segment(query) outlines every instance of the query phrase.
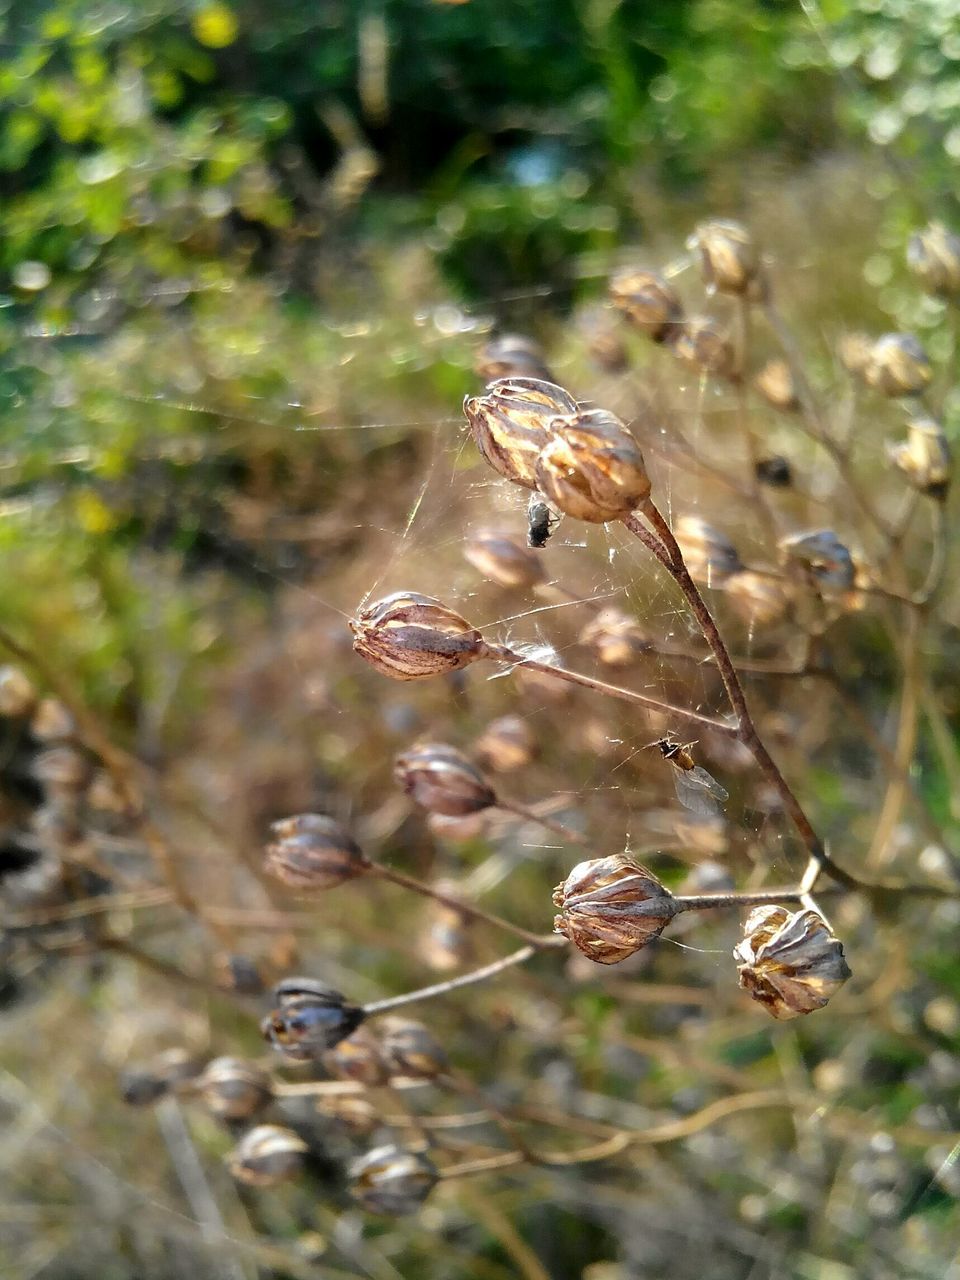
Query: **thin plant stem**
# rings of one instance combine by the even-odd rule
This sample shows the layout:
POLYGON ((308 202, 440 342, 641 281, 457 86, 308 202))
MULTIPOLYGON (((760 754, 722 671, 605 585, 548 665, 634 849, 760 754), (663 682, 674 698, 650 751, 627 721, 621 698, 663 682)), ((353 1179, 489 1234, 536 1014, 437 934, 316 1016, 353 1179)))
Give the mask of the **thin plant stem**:
MULTIPOLYGON (((377 1014, 415 1002, 436 997, 495 976, 507 969, 525 962, 538 952, 536 946, 528 945, 499 960, 461 976, 396 996, 365 1004, 362 1009, 367 1016, 377 1014)), ((566 945, 565 940, 550 938, 545 941, 551 946, 566 945)))
POLYGON ((582 834, 575 831, 557 820, 541 814, 530 808, 512 800, 507 800, 498 794, 496 809, 537 824, 554 833, 566 842, 581 845, 587 845, 587 838, 582 834))

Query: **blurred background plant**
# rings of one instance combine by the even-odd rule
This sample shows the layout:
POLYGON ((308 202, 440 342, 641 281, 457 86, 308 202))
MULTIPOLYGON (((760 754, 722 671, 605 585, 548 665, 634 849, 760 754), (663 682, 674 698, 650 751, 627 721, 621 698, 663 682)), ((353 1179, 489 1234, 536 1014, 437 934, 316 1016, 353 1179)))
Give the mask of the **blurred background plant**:
MULTIPOLYGON (((583 852, 499 809, 470 822, 414 814, 392 779, 393 757, 420 736, 471 748, 509 797, 585 833, 598 856, 632 848, 673 888, 794 882, 800 874, 782 816, 732 745, 705 739, 696 750, 734 795, 730 825, 693 823, 673 806, 670 768, 639 747, 674 729, 578 692, 515 679, 387 688, 350 653, 346 619, 368 592, 427 590, 514 643, 551 643, 570 665, 717 711, 716 677, 660 650, 697 650, 681 601, 624 539, 560 524, 533 579, 497 580, 484 527, 524 540, 527 503, 476 465, 458 410, 492 335, 525 332, 561 383, 633 421, 672 517, 704 513, 752 568, 773 558, 770 510, 781 534, 831 526, 896 595, 919 591, 930 562, 933 506, 890 465, 884 442, 905 440, 904 404, 845 378, 839 346, 845 333, 916 332, 933 364, 925 408, 955 440, 955 301, 917 286, 905 247, 932 217, 955 227, 960 13, 935 0, 555 0, 241 2, 8 0, 0 4, 0 537, 4 566, 0 630, 12 668, 0 681, 2 939, 0 1260, 13 1277, 232 1275, 630 1277, 937 1277, 955 1266, 960 997, 955 904, 904 904, 890 920, 826 899, 856 977, 836 1004, 798 1025, 771 1025, 734 987, 732 917, 674 931, 693 951, 662 943, 608 974, 551 956, 422 1010, 457 1070, 485 1091, 471 1101, 434 1083, 415 1097, 422 1115, 515 1108, 541 1147, 602 1140, 612 1127, 664 1132, 615 1161, 565 1169, 528 1168, 443 1185, 414 1219, 367 1218, 344 1194, 342 1170, 353 1155, 416 1128, 402 1090, 317 1111, 310 1096, 267 1099, 246 1066, 234 1115, 165 1089, 225 1053, 267 1065, 257 1025, 276 977, 308 972, 365 1001, 501 956, 498 934, 385 884, 353 883, 306 904, 262 874, 270 822, 304 810, 334 814, 379 862, 458 889, 536 933, 551 927, 550 891, 583 852), (737 307, 703 296, 684 239, 704 214, 741 217, 774 262, 775 295, 857 481, 852 490, 795 414, 752 397, 746 436, 737 388, 675 363, 616 317, 607 280, 623 266, 665 267, 687 307, 706 307, 736 337, 737 307), (296 1139, 263 1133, 222 1166, 253 1110, 296 1129, 296 1139), (758 486, 745 440, 763 459, 781 458, 796 481, 782 490, 758 486), (781 1108, 723 1119, 725 1105, 774 1092, 781 1108), (263 1158, 298 1178, 264 1191, 263 1158)), ((749 677, 766 737, 843 864, 950 878, 957 854, 957 595, 949 574, 922 638, 895 599, 867 595, 828 615, 819 677, 749 677)), ((710 596, 746 660, 796 666, 798 631, 760 585, 710 596)), ((750 368, 780 353, 769 329, 753 325, 750 368)))

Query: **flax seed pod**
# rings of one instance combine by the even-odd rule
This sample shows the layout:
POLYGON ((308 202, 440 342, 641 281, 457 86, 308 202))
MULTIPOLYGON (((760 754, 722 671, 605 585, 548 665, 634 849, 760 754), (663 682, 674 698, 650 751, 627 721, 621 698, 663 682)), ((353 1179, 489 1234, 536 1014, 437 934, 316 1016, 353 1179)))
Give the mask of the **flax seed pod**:
POLYGON ((939 297, 950 299, 960 296, 960 237, 952 233, 941 223, 935 221, 910 237, 907 250, 907 261, 909 268, 927 292, 939 297))
POLYGON ((603 609, 582 628, 577 642, 592 649, 602 664, 614 668, 623 668, 632 665, 640 655, 649 650, 650 643, 643 629, 635 618, 615 606, 610 606, 603 609))
POLYGON ((754 378, 754 387, 767 403, 772 407, 785 412, 791 412, 799 407, 795 384, 789 366, 785 360, 777 358, 768 361, 754 378))
POLYGON ((764 290, 759 256, 749 231, 740 223, 730 220, 714 219, 699 224, 688 241, 688 247, 699 252, 702 277, 708 291, 733 295, 753 300, 762 300, 764 290))
POLYGON ((712 319, 700 315, 688 319, 668 336, 667 344, 676 358, 692 366, 702 374, 711 374, 722 379, 737 380, 736 353, 730 340, 712 319))
POLYGON ((313 979, 296 977, 285 979, 276 986, 274 993, 276 1008, 261 1022, 261 1030, 268 1043, 291 1060, 306 1061, 319 1059, 324 1051, 331 1049, 357 1029, 366 1016, 363 1009, 349 1003, 341 993, 313 979))
POLYGON ((868 386, 887 397, 901 397, 919 395, 926 389, 932 378, 932 370, 929 359, 916 337, 911 334, 894 333, 884 335, 873 343, 866 366, 863 371, 863 377, 868 386))
POLYGON ((211 1060, 194 1083, 205 1106, 217 1118, 228 1121, 249 1120, 265 1108, 273 1098, 273 1087, 269 1075, 255 1063, 228 1056, 211 1060))
POLYGON ((392 1016, 379 1019, 377 1025, 382 1054, 388 1066, 391 1076, 431 1080, 445 1074, 449 1068, 447 1056, 439 1042, 423 1024, 401 1017, 392 1016))
POLYGON ((424 743, 400 754, 395 761, 394 776, 406 793, 419 805, 430 812, 456 818, 462 817, 496 806, 496 795, 470 760, 462 752, 446 744, 424 743))
POLYGON ((650 270, 630 268, 617 273, 610 281, 609 290, 614 307, 623 314, 631 324, 656 342, 662 342, 683 319, 683 308, 679 296, 664 277, 650 270))
POLYGON ((730 605, 740 618, 751 627, 757 625, 768 625, 781 620, 785 615, 790 604, 791 594, 788 584, 763 574, 745 570, 728 577, 723 588, 730 605))
POLYGON ((29 678, 20 668, 10 665, 2 665, 0 669, 0 717, 20 718, 29 715, 37 702, 37 692, 29 678))
POLYGON ((581 862, 575 866, 563 884, 554 889, 553 902, 560 910, 554 921, 554 931, 565 936, 586 956, 597 963, 614 964, 626 959, 659 935, 676 913, 673 896, 652 873, 625 854, 581 862))
POLYGON ((482 397, 466 397, 463 408, 481 456, 500 476, 531 489, 537 488, 535 469, 538 456, 551 438, 549 427, 552 419, 559 415, 569 416, 577 412, 577 403, 570 394, 557 384, 530 378, 514 378, 493 382, 482 397))
POLYGON ((390 1079, 390 1069, 382 1049, 379 1036, 366 1025, 362 1025, 350 1035, 325 1053, 322 1060, 325 1067, 337 1079, 350 1080, 372 1087, 382 1086, 390 1079))
POLYGON ((438 1172, 426 1156, 390 1145, 373 1149, 356 1161, 349 1169, 348 1180, 350 1192, 362 1207, 372 1212, 393 1216, 402 1216, 416 1212, 438 1181, 438 1172))
POLYGON ((229 1171, 235 1179, 247 1185, 267 1188, 291 1180, 300 1174, 309 1148, 302 1138, 290 1129, 275 1125, 260 1125, 247 1132, 226 1159, 229 1171))
POLYGON ((675 535, 688 570, 694 581, 709 587, 722 587, 732 575, 742 570, 743 566, 736 548, 726 534, 696 515, 686 515, 677 520, 675 535))
POLYGON ((951 460, 949 447, 943 430, 939 423, 930 418, 917 418, 908 423, 908 437, 905 442, 888 446, 888 455, 891 461, 918 491, 941 501, 946 497, 951 477, 951 460))
POLYGON ((366 607, 349 623, 354 636, 353 649, 381 673, 397 680, 416 680, 447 674, 465 667, 483 655, 484 647, 481 634, 455 612, 434 598, 411 592, 396 592, 366 607))
POLYGON ((359 847, 340 824, 326 815, 306 813, 274 822, 270 828, 275 838, 267 845, 264 869, 288 887, 306 892, 320 892, 329 890, 366 872, 370 865, 359 847))
POLYGON ((650 494, 651 484, 640 449, 632 435, 615 415, 601 409, 580 411, 574 415, 552 420, 553 437, 540 453, 535 468, 538 487, 549 502, 566 515, 592 523, 602 523, 626 517, 650 494))
POLYGON ((816 911, 806 910, 793 913, 780 906, 757 907, 746 920, 743 939, 735 949, 740 985, 776 1019, 785 1020, 822 1008, 850 975, 841 945, 821 916, 816 911))
POLYGON ((480 529, 468 536, 464 544, 464 558, 486 578, 499 586, 509 589, 528 589, 545 582, 547 575, 542 558, 523 541, 509 534, 490 529, 480 529))
POLYGON ((490 722, 474 744, 474 751, 483 766, 495 772, 511 772, 524 768, 536 758, 539 749, 527 719, 518 715, 507 715, 490 722))
POLYGON ((478 352, 474 367, 477 374, 487 383, 497 380, 520 377, 530 378, 552 383, 554 379, 546 363, 546 358, 541 346, 532 339, 514 334, 505 334, 490 339, 478 352))
POLYGON ((820 589, 839 592, 849 591, 853 587, 856 573, 854 560, 849 550, 832 530, 819 530, 794 535, 781 539, 778 545, 782 562, 788 567, 795 566, 805 571, 820 589))

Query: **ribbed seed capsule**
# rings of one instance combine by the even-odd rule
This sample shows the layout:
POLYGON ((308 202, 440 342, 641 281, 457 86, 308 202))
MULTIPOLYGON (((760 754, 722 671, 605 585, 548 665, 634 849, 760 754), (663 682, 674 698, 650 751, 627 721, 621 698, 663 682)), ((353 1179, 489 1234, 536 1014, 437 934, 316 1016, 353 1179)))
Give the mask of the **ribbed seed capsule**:
POLYGON ((911 236, 907 250, 907 264, 925 290, 933 295, 948 298, 960 296, 960 237, 952 233, 941 223, 934 221, 921 231, 911 236))
POLYGON ((28 715, 35 705, 37 698, 35 687, 28 677, 20 668, 10 665, 2 665, 0 669, 0 716, 9 717, 22 717, 28 715))
POLYGON ((264 1109, 273 1098, 273 1089, 269 1074, 254 1063, 235 1057, 226 1056, 211 1060, 196 1081, 196 1086, 203 1102, 209 1111, 218 1118, 231 1121, 250 1119, 264 1109))
POLYGON ((791 596, 787 584, 771 577, 748 570, 729 576, 724 585, 724 591, 734 611, 749 625, 767 625, 780 620, 785 615, 791 596))
POLYGON ((624 853, 609 857, 585 861, 574 867, 564 883, 555 889, 552 900, 560 910, 554 921, 554 931, 565 936, 589 959, 602 964, 614 964, 626 959, 659 935, 676 913, 673 896, 652 873, 624 853))
POLYGON ((384 1056, 379 1038, 367 1025, 363 1025, 323 1055, 323 1064, 332 1075, 339 1079, 351 1080, 374 1088, 384 1084, 390 1079, 390 1069, 384 1056))
POLYGON ((438 1181, 438 1174, 434 1166, 424 1155, 404 1150, 396 1146, 387 1145, 372 1150, 351 1165, 348 1175, 350 1192, 362 1207, 369 1211, 387 1215, 400 1216, 416 1212, 438 1181))
POLYGON ((267 846, 264 866, 267 872, 289 887, 304 891, 326 891, 362 874, 369 868, 369 863, 356 843, 339 823, 325 815, 310 813, 297 815, 273 823, 271 829, 276 838, 267 846))
POLYGON ((261 1022, 261 1030, 266 1040, 276 1049, 292 1060, 299 1061, 315 1060, 355 1031, 365 1017, 364 1009, 347 1002, 342 994, 312 979, 299 977, 284 979, 275 989, 276 1008, 261 1022))
POLYGON ((716 323, 707 317, 691 317, 668 335, 666 342, 674 356, 703 373, 709 373, 721 378, 733 379, 736 375, 736 355, 733 345, 716 323))
POLYGON ((850 551, 830 529, 788 536, 778 543, 783 562, 787 565, 796 565, 810 574, 820 588, 835 591, 847 591, 854 585, 856 570, 850 551))
POLYGON ((517 715, 507 715, 490 722, 474 744, 475 753, 485 767, 497 772, 510 772, 523 768, 534 760, 537 754, 537 744, 529 723, 525 718, 517 715))
POLYGON ((683 319, 682 303, 677 293, 664 277, 655 272, 642 269, 626 269, 616 274, 610 281, 609 290, 614 307, 625 315, 629 322, 657 342, 661 342, 683 319))
POLYGON ((579 643, 594 650, 599 661, 606 666, 621 668, 631 665, 639 655, 649 649, 649 641, 644 631, 636 619, 615 606, 610 606, 603 609, 583 627, 578 638, 579 643))
POLYGON ((553 419, 553 438, 540 453, 536 463, 537 484, 546 499, 567 515, 593 523, 601 523, 626 517, 649 495, 651 484, 640 449, 632 435, 616 416, 604 410, 580 410, 570 417, 553 419))
POLYGON ((885 334, 873 343, 862 377, 869 387, 888 397, 902 397, 921 394, 932 380, 932 369, 928 358, 917 338, 911 334, 885 334))
POLYGON ((391 1016, 380 1019, 378 1025, 382 1052, 390 1071, 391 1076, 424 1079, 433 1079, 446 1073, 449 1067, 447 1056, 439 1042, 425 1026, 418 1022, 400 1017, 391 1016))
POLYGON ((674 532, 688 570, 693 580, 709 587, 721 587, 734 574, 739 572, 743 566, 736 548, 726 534, 697 516, 687 515, 677 521, 674 532))
POLYGON ((546 363, 546 357, 540 345, 530 338, 513 334, 504 334, 489 340, 478 352, 474 367, 477 374, 487 383, 497 380, 520 377, 552 382, 553 377, 546 363))
POLYGON ((943 430, 939 423, 929 418, 918 418, 908 423, 908 437, 905 442, 888 446, 888 453, 891 461, 906 477, 911 484, 921 492, 935 498, 943 499, 946 495, 951 480, 951 460, 949 447, 943 430))
POLYGON ((699 251, 702 278, 708 290, 757 300, 763 296, 763 284, 760 272, 760 261, 750 233, 742 224, 731 220, 716 219, 701 223, 687 242, 689 248, 699 251))
POLYGON ((296 1177, 302 1170, 305 1156, 309 1149, 305 1141, 290 1129, 274 1125, 260 1125, 246 1133, 226 1159, 229 1172, 237 1180, 251 1186, 271 1187, 296 1177))
POLYGON ((538 455, 551 439, 549 425, 555 416, 576 414, 578 402, 558 384, 531 378, 512 378, 491 383, 483 396, 466 398, 463 407, 479 451, 488 464, 503 477, 531 489, 536 488, 535 468, 538 455))
POLYGON ((745 923, 745 936, 733 952, 738 964, 739 982, 775 1019, 786 1020, 822 1008, 850 975, 841 945, 821 916, 816 911, 806 910, 793 913, 778 905, 755 908, 745 923))
POLYGON ((434 598, 411 592, 396 592, 364 608, 349 625, 354 635, 353 649, 381 673, 397 680, 416 680, 447 674, 466 666, 483 655, 484 645, 481 634, 459 615, 434 598))
POLYGON ((425 743, 414 747, 398 756, 395 761, 394 776, 406 793, 419 805, 430 812, 452 817, 460 817, 487 809, 496 804, 496 795, 470 760, 454 747, 444 744, 425 743))
POLYGON ((758 393, 773 407, 783 411, 793 411, 799 406, 795 386, 789 366, 785 360, 777 358, 768 361, 754 378, 754 386, 758 393))
POLYGON ((468 536, 464 544, 464 558, 486 578, 499 586, 510 589, 529 588, 544 582, 547 576, 542 558, 523 541, 508 534, 489 529, 481 529, 468 536))

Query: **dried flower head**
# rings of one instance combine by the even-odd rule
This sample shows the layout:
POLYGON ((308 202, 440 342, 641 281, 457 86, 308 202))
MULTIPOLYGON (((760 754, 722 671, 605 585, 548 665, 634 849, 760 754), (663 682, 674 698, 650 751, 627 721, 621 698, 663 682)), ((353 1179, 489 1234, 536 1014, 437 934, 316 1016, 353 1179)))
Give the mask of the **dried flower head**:
POLYGON ((821 916, 813 910, 791 912, 779 905, 754 908, 746 922, 744 938, 735 949, 740 984, 777 1019, 785 1020, 822 1008, 850 975, 841 945, 821 916))
POLYGON ((678 294, 664 277, 655 272, 643 269, 626 269, 616 274, 610 281, 609 290, 613 305, 622 312, 630 323, 657 342, 662 341, 683 318, 683 307, 678 294))
POLYGON ((942 427, 935 419, 923 417, 914 419, 908 423, 908 437, 906 441, 888 447, 888 453, 891 461, 919 491, 937 499, 944 499, 948 490, 951 477, 951 459, 949 447, 942 427))
POLYGON ((599 661, 605 665, 616 668, 626 667, 632 664, 638 656, 650 648, 649 639, 637 620, 616 606, 608 606, 602 610, 583 627, 578 638, 579 643, 593 649, 599 661))
POLYGON ((490 529, 481 529, 469 535, 464 544, 464 558, 486 578, 499 586, 510 589, 533 587, 545 581, 547 576, 542 559, 523 541, 508 534, 490 529))
POLYGON ((290 1129, 275 1125, 260 1125, 245 1133, 226 1160, 229 1171, 236 1180, 252 1186, 271 1187, 295 1177, 302 1171, 305 1156, 309 1149, 305 1141, 290 1129))
POLYGON ((631 433, 615 415, 600 409, 584 409, 568 417, 553 419, 553 438, 540 453, 536 463, 537 484, 544 496, 566 515, 594 523, 602 523, 628 516, 649 494, 651 486, 640 449, 631 433))
POLYGON ((679 359, 693 366, 702 373, 712 374, 721 378, 735 380, 737 360, 734 348, 729 339, 715 322, 708 317, 696 316, 687 320, 667 337, 667 342, 673 354, 679 359))
POLYGON ((491 721, 474 744, 475 753, 485 767, 497 772, 511 772, 525 767, 534 760, 538 752, 537 743, 527 718, 517 715, 506 715, 491 721))
POLYGON ((949 231, 942 223, 934 221, 925 228, 911 236, 907 248, 907 264, 927 293, 946 298, 954 298, 960 295, 960 237, 949 231))
POLYGON ((688 247, 699 252, 702 278, 709 292, 715 291, 756 300, 764 296, 759 257, 749 231, 740 223, 730 220, 714 219, 699 224, 688 241, 688 247))
POLYGON ((209 1111, 218 1118, 233 1121, 250 1119, 264 1109, 272 1100, 273 1089, 269 1074, 255 1063, 228 1056, 215 1059, 209 1062, 195 1082, 197 1090, 209 1111))
POLYGON ((808 573, 819 588, 831 591, 848 591, 854 584, 856 571, 853 558, 849 550, 832 530, 820 530, 798 534, 781 539, 778 545, 783 562, 787 565, 796 565, 808 573))
POLYGON ((675 913, 673 896, 652 873, 625 854, 580 862, 554 891, 553 902, 560 910, 554 921, 554 931, 565 936, 586 956, 597 963, 614 964, 626 959, 659 935, 675 913))
POLYGON ((382 674, 398 680, 423 679, 452 672, 468 665, 483 655, 484 643, 481 634, 459 615, 432 597, 411 592, 396 592, 364 608, 349 625, 354 636, 353 649, 382 674))
POLYGON ((395 1216, 410 1214, 418 1209, 438 1181, 438 1172, 426 1156, 391 1145, 386 1145, 370 1151, 351 1165, 348 1174, 350 1192, 362 1207, 368 1211, 395 1216))
POLYGON ((385 1084, 390 1076, 390 1070, 383 1054, 378 1036, 367 1025, 363 1025, 323 1055, 323 1063, 331 1075, 339 1079, 355 1081, 373 1087, 385 1084))
POLYGON ((932 380, 932 370, 929 359, 919 341, 913 334, 893 333, 884 335, 875 341, 871 349, 869 359, 861 375, 868 386, 888 397, 900 397, 921 394, 932 380))
POLYGON ((532 378, 514 378, 493 382, 482 396, 465 398, 464 411, 481 455, 494 470, 507 479, 532 489, 536 488, 535 468, 538 455, 550 439, 549 424, 558 415, 570 416, 577 412, 577 403, 570 394, 557 384, 532 378))
POLYGON ((674 532, 688 570, 693 580, 709 587, 722 587, 730 576, 739 572, 743 567, 737 550, 728 536, 698 516, 686 514, 677 521, 674 532))
POLYGON ((497 805, 495 793, 474 765, 462 752, 447 744, 425 743, 413 747, 395 758, 394 777, 407 794, 419 805, 428 811, 459 818, 497 805))
POLYGON ((529 378, 550 382, 554 381, 546 362, 546 357, 540 345, 530 338, 513 334, 504 334, 490 339, 478 352, 474 365, 475 371, 486 383, 509 378, 529 378))
POLYGON ((326 815, 307 813, 283 819, 270 825, 275 838, 267 845, 264 867, 267 872, 291 888, 303 891, 326 891, 362 874, 369 868, 369 863, 356 843, 339 823, 326 815))
POLYGON ((308 1061, 316 1059, 355 1031, 365 1017, 364 1009, 347 1002, 341 993, 309 978, 296 977, 283 980, 273 991, 277 1007, 261 1022, 261 1029, 266 1041, 293 1061, 308 1061))
POLYGON ((447 1055, 436 1037, 421 1023, 401 1017, 392 1016, 379 1019, 378 1024, 382 1052, 392 1076, 425 1079, 433 1079, 446 1073, 449 1068, 447 1055))
POLYGON ((767 625, 780 620, 786 613, 792 594, 787 583, 747 569, 729 577, 724 584, 724 591, 734 611, 749 625, 767 625))
POLYGON ((768 361, 754 378, 754 386, 758 393, 773 407, 783 411, 792 411, 799 407, 795 384, 788 363, 779 357, 768 361))

